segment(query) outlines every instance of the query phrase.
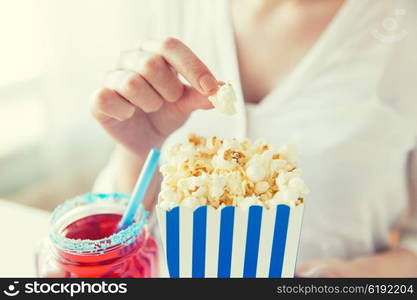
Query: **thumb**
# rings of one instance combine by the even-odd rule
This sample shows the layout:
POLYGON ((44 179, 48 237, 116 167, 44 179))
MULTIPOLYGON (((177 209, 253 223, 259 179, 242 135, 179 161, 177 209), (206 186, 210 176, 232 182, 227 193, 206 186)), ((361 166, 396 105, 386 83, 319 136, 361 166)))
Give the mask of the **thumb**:
POLYGON ((298 270, 297 273, 297 277, 313 278, 324 277, 328 277, 329 273, 329 269, 330 269, 328 264, 316 264, 318 265, 311 266, 308 268, 302 270, 298 270))
POLYGON ((296 275, 298 277, 340 277, 341 273, 343 273, 344 266, 345 266, 344 262, 339 259, 333 258, 325 259, 313 261, 304 262, 297 266, 296 275))
POLYGON ((198 109, 208 109, 213 108, 213 106, 206 95, 199 93, 195 88, 185 85, 183 95, 177 102, 173 103, 180 112, 187 116, 192 112, 198 109))
POLYGON ((181 126, 188 118, 190 114, 194 111, 198 109, 209 109, 213 107, 207 96, 203 95, 193 88, 189 86, 185 85, 183 95, 178 101, 174 102, 165 102, 162 108, 157 112, 149 115, 154 126, 157 127, 159 132, 164 135, 168 135, 173 131, 181 126))

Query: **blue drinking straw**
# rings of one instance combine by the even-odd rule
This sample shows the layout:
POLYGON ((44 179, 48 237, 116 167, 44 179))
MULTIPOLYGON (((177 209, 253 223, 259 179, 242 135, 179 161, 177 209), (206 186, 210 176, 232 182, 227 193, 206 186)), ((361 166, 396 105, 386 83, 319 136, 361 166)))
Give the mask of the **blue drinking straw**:
POLYGON ((158 161, 160 156, 160 151, 156 149, 151 149, 144 164, 137 182, 132 195, 129 201, 128 206, 118 226, 117 231, 123 230, 132 224, 136 215, 138 209, 144 197, 158 165, 158 161))

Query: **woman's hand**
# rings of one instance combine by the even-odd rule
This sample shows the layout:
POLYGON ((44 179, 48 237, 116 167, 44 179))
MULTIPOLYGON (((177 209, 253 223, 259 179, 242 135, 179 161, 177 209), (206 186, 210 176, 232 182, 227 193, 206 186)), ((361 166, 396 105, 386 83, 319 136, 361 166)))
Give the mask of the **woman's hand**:
POLYGON ((373 256, 357 258, 352 260, 330 259, 326 259, 301 263, 297 266, 296 277, 417 277, 417 256, 408 250, 402 249, 393 249, 373 256))
POLYGON ((300 263, 297 267, 296 273, 296 277, 360 277, 364 276, 364 270, 362 270, 356 266, 352 262, 334 258, 318 260, 300 263))
MULTIPOLYGON (((142 45, 140 49, 123 52, 120 58, 119 69, 109 72, 104 82, 104 87, 99 89, 92 98, 91 109, 93 115, 103 127, 118 143, 115 159, 116 189, 121 192, 131 193, 148 151, 153 147, 160 147, 167 136, 182 125, 194 110, 213 108, 207 97, 218 90, 218 82, 209 70, 191 50, 179 40, 172 38, 168 38, 161 42, 150 41, 142 45), (181 82, 178 77, 178 72, 188 81, 189 85, 181 82)), ((150 209, 154 197, 151 192, 145 202, 150 209)), ((155 179, 151 189, 156 190, 156 181, 155 179)))
POLYGON ((105 81, 105 86, 95 93, 92 100, 91 110, 93 115, 110 135, 119 143, 136 156, 143 158, 152 147, 159 147, 167 136, 185 122, 191 112, 197 109, 207 109, 213 107, 206 97, 218 91, 218 83, 210 71, 192 51, 178 39, 169 38, 159 43, 153 41, 143 44, 140 50, 135 50, 123 52, 120 61, 119 69, 113 71, 108 74, 105 81), (181 74, 191 85, 183 84, 178 78, 177 73, 181 74))

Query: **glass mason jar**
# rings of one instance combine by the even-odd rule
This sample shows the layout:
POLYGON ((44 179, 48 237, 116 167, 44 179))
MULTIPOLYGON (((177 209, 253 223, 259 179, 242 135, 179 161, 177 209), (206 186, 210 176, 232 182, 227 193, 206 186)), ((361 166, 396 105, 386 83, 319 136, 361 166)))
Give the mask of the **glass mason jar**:
POLYGON ((36 257, 37 272, 39 277, 99 277, 103 278, 114 277, 156 277, 158 273, 158 249, 156 241, 150 234, 147 227, 147 212, 138 213, 134 223, 122 231, 115 232, 115 228, 127 206, 129 195, 114 193, 116 194, 87 194, 68 200, 56 208, 52 214, 50 236, 42 242, 36 257))

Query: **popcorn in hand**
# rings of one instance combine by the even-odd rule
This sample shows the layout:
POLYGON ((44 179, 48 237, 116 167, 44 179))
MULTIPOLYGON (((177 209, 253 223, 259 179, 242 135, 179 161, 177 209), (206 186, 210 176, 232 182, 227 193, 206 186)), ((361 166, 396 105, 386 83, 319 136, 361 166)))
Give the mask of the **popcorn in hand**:
POLYGON ((237 101, 236 98, 232 85, 229 83, 227 83, 221 86, 220 86, 216 94, 208 97, 209 100, 218 111, 224 114, 229 115, 233 115, 236 113, 235 102, 237 101))
POLYGON ((178 205, 194 208, 204 205, 209 205, 215 208, 231 205, 244 208, 254 205, 262 205, 267 208, 283 203, 292 206, 301 204, 309 191, 301 177, 301 172, 295 164, 297 157, 295 146, 287 145, 275 150, 272 146, 261 140, 252 143, 247 140, 240 142, 235 139, 221 139, 215 136, 206 138, 191 134, 187 143, 176 145, 167 152, 167 161, 160 169, 163 175, 163 179, 158 201, 161 208, 168 210, 178 205))

